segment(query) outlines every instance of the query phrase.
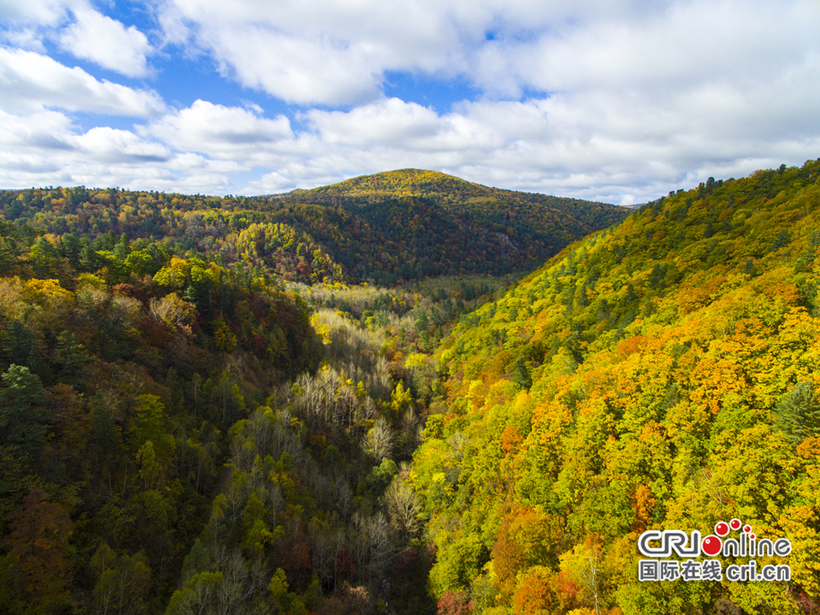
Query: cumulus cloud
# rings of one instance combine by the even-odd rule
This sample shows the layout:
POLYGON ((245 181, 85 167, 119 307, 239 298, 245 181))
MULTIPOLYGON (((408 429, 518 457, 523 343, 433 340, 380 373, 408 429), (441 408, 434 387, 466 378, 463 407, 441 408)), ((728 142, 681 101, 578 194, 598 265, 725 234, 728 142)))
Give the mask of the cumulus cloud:
POLYGON ((7 110, 16 111, 49 108, 136 117, 149 117, 162 111, 165 106, 159 95, 152 91, 136 89, 96 78, 78 67, 69 68, 47 56, 34 52, 0 47, 0 104, 7 110))
POLYGON ((126 26, 121 22, 101 13, 87 0, 0 0, 0 38, 17 47, 42 52, 46 49, 45 41, 53 41, 64 51, 78 58, 90 61, 106 69, 118 72, 129 77, 142 77, 149 74, 147 59, 154 51, 146 35, 135 26, 126 26))
POLYGON ((450 40, 460 40, 454 22, 436 6, 434 10, 425 2, 407 4, 391 0, 380 2, 366 0, 354 3, 331 1, 259 3, 252 0, 241 0, 230 5, 214 0, 199 2, 172 0, 164 5, 162 21, 169 26, 171 40, 186 40, 213 55, 226 75, 232 76, 245 86, 262 89, 284 100, 297 103, 346 104, 375 99, 379 94, 384 72, 393 69, 419 69, 429 72, 442 71, 450 50, 450 40))
POLYGON ((0 111, 0 185, 10 189, 49 185, 85 185, 91 187, 120 187, 137 190, 152 189, 194 192, 223 193, 231 189, 230 176, 248 170, 234 161, 214 161, 196 154, 175 152, 162 143, 142 137, 130 131, 103 127, 82 131, 65 115, 59 112, 47 111, 18 115, 0 111))
POLYGON ((512 38, 491 43, 475 54, 472 75, 481 87, 491 92, 497 85, 546 92, 606 89, 653 91, 661 97, 704 82, 716 80, 744 85, 761 82, 778 75, 785 67, 797 65, 819 51, 816 33, 820 20, 820 9, 816 4, 800 0, 783 4, 756 1, 740 3, 735 0, 695 1, 668 3, 663 10, 648 11, 642 15, 577 22, 524 39, 512 38))
POLYGON ((142 139, 130 131, 120 130, 107 127, 95 127, 84 134, 76 137, 75 141, 84 154, 85 159, 109 163, 167 163, 171 157, 171 153, 168 148, 158 143, 142 139))
MULTIPOLYGON (((32 160, 38 156, 44 161, 53 154, 58 154, 62 151, 70 151, 76 148, 70 136, 71 120, 59 112, 44 111, 22 116, 11 114, 0 110, 0 152, 6 160, 32 160)), ((49 166, 43 162, 34 165, 38 167, 49 166)))
POLYGON ((148 73, 147 56, 153 51, 147 37, 134 26, 126 27, 120 22, 87 7, 80 7, 73 10, 74 21, 59 34, 59 42, 62 48, 76 57, 91 61, 107 69, 115 71, 130 77, 141 77, 148 73))
POLYGON ((164 116, 143 129, 145 133, 162 139, 179 149, 200 152, 207 152, 213 158, 228 158, 238 155, 250 155, 251 151, 275 147, 279 142, 291 140, 293 136, 288 118, 280 116, 273 120, 260 117, 258 111, 235 107, 228 107, 197 99, 191 107, 164 116))
MULTIPOLYGON (((736 0, 694 1, 688 9, 672 2, 644 2, 617 0, 612 2, 549 0, 477 0, 467 3, 460 0, 421 0, 409 4, 398 0, 314 0, 268 3, 246 0, 225 3, 220 0, 170 0, 163 4, 161 21, 167 26, 169 40, 185 41, 211 53, 225 73, 246 86, 260 88, 284 100, 298 103, 347 104, 375 99, 389 70, 443 77, 462 76, 489 92, 515 96, 526 90, 549 92, 565 83, 609 78, 616 80, 626 71, 640 73, 650 64, 676 53, 668 38, 670 33, 684 42, 678 53, 699 52, 697 57, 712 59, 714 33, 722 41, 726 31, 739 19, 760 26, 777 7, 759 0, 751 7, 736 0), (704 39, 712 43, 702 50, 704 39)), ((743 39, 740 50, 752 48, 757 42, 743 39)), ((666 63, 662 69, 674 80, 677 73, 666 63)), ((688 60, 677 63, 689 71, 696 63, 688 60)))
POLYGON ((338 105, 354 103, 352 109, 306 109, 298 115, 307 128, 279 145, 293 147, 293 161, 257 153, 256 160, 280 165, 255 183, 260 188, 296 183, 342 175, 408 165, 445 169, 478 181, 493 181, 502 186, 560 192, 618 201, 654 198, 671 186, 725 171, 740 175, 781 160, 797 164, 817 153, 820 119, 814 109, 820 87, 820 11, 814 1, 801 0, 775 5, 762 0, 659 1, 481 0, 421 0, 409 6, 396 0, 320 0, 272 3, 238 0, 229 6, 216 0, 169 0, 163 13, 178 39, 212 55, 225 75, 291 103, 338 105), (458 75, 483 93, 482 99, 456 104, 449 113, 382 95, 387 71, 397 71, 444 80, 458 75))
POLYGON ((121 177, 121 185, 200 192, 267 193, 330 183, 354 175, 405 167, 434 168, 485 184, 623 203, 644 201, 712 177, 738 176, 783 163, 798 164, 820 153, 820 37, 820 7, 815 0, 651 0, 419 0, 410 4, 396 0, 233 0, 155 0, 154 8, 166 58, 181 53, 238 85, 234 97, 197 90, 175 109, 168 109, 156 92, 114 84, 48 58, 36 39, 58 41, 72 54, 128 76, 150 76, 151 44, 141 31, 105 16, 86 0, 0 0, 0 18, 10 25, 4 39, 30 51, 0 47, 0 104, 12 117, 0 133, 6 144, 0 167, 42 169, 43 184, 62 175, 93 185, 121 177), (387 79, 394 74, 433 87, 455 78, 471 87, 471 99, 434 107, 412 101, 412 88, 391 87, 387 79), (104 126, 82 131, 57 111, 125 115, 142 122, 131 130, 104 126), (263 111, 272 98, 295 105, 268 115, 263 111), (53 123, 51 134, 26 126, 23 118, 53 123))
POLYGON ((666 117, 644 101, 627 94, 604 103, 566 95, 522 101, 480 101, 461 104, 456 110, 442 115, 426 107, 396 99, 380 100, 345 111, 307 111, 301 119, 302 129, 294 130, 286 117, 264 118, 261 111, 197 101, 188 108, 169 112, 132 132, 102 127, 79 133, 65 115, 49 111, 25 117, 5 116, 0 134, 0 148, 15 155, 0 157, 0 182, 7 186, 77 183, 211 193, 262 194, 331 183, 355 175, 405 167, 433 168, 484 184, 618 203, 644 202, 679 187, 688 187, 708 177, 742 176, 758 168, 801 163, 820 151, 820 137, 784 135, 777 139, 732 136, 732 126, 716 134, 714 126, 686 122, 677 111, 666 117), (654 124, 639 132, 634 114, 654 124))
POLYGON ((398 146, 404 148, 418 149, 422 143, 440 137, 443 127, 441 119, 433 110, 414 103, 407 103, 395 97, 358 107, 348 112, 312 110, 306 113, 305 117, 323 142, 331 144, 341 143, 348 145, 365 146, 377 144, 398 146))
MULTIPOLYGON (((313 110, 307 114, 309 132, 297 135, 301 144, 310 151, 308 163, 303 158, 276 168, 276 172, 259 180, 258 189, 286 186, 285 177, 328 177, 334 168, 350 175, 404 167, 436 168, 484 184, 620 203, 640 202, 656 198, 677 187, 688 187, 709 177, 741 176, 759 168, 801 163, 820 152, 820 130, 767 138, 752 134, 738 134, 735 122, 701 122, 697 112, 686 115, 687 105, 696 106, 697 92, 679 102, 679 108, 669 109, 629 92, 602 100, 561 94, 549 98, 521 101, 480 101, 462 104, 456 111, 445 114, 398 100, 379 101, 344 112, 313 110)), ((759 91, 757 99, 762 109, 744 119, 752 123, 765 121, 768 105, 773 104, 778 93, 759 91)))

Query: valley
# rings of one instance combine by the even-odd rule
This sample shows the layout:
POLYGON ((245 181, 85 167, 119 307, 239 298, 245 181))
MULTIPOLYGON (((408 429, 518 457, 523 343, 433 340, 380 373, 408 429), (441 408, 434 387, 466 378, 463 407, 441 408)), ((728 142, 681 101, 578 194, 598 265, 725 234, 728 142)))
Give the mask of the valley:
POLYGON ((759 172, 747 178, 707 182, 636 209, 487 188, 438 173, 407 169, 282 195, 221 198, 71 187, 0 192, 0 371, 0 609, 13 613, 214 613, 512 615, 627 613, 813 613, 818 607, 820 400, 817 249, 820 244, 820 161, 759 172), (738 517, 763 535, 791 540, 790 581, 639 581, 637 539, 644 530, 678 528, 703 532, 738 517))

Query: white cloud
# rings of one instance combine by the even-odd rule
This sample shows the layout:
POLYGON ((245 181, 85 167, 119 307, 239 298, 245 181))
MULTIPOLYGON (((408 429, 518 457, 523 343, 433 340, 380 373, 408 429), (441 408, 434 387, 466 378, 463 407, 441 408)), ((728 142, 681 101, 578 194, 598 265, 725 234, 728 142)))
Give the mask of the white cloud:
POLYGON ((148 90, 138 90, 104 80, 100 81, 78 67, 69 68, 46 56, 31 51, 15 50, 0 47, 0 103, 6 110, 23 111, 50 108, 114 115, 138 117, 149 117, 162 111, 165 105, 156 93, 148 90))
POLYGON ((246 26, 240 32, 222 31, 213 44, 219 51, 220 63, 224 74, 235 74, 240 83, 248 87, 262 89, 288 102, 316 102, 324 104, 348 103, 375 97, 378 93, 379 76, 370 57, 374 53, 366 47, 355 43, 340 45, 326 39, 310 40, 285 36, 254 26, 246 26))
POLYGON ((203 153, 215 158, 228 158, 238 155, 251 155, 252 151, 273 147, 279 142, 291 140, 293 136, 288 119, 282 115, 273 120, 259 117, 255 111, 237 107, 227 107, 200 100, 196 100, 191 107, 164 116, 143 129, 145 133, 161 139, 178 149, 203 153))
POLYGON ((62 48, 76 57, 92 61, 100 66, 120 73, 130 77, 142 77, 148 73, 147 58, 152 49, 147 37, 134 26, 126 28, 123 24, 88 7, 73 8, 74 22, 60 32, 59 41, 62 48))
POLYGON ((527 88, 544 92, 582 91, 588 88, 651 91, 664 95, 705 81, 716 80, 744 85, 760 82, 777 75, 783 68, 801 63, 807 54, 818 51, 817 29, 820 25, 820 9, 803 0, 776 4, 763 1, 741 2, 735 0, 671 2, 663 11, 650 11, 643 15, 629 15, 628 19, 590 20, 543 32, 532 38, 506 40, 488 45, 478 53, 471 73, 481 87, 493 91, 499 83, 503 88, 527 88))
MULTIPOLYGON (((528 81, 523 66, 508 67, 506 58, 492 60, 494 55, 511 49, 531 47, 533 42, 563 38, 577 24, 608 22, 617 17, 654 14, 663 9, 633 0, 610 1, 604 8, 599 1, 582 2, 530 0, 510 2, 503 0, 421 0, 411 3, 394 0, 311 0, 275 2, 236 0, 228 4, 220 0, 169 0, 163 4, 160 18, 168 41, 189 43, 212 54, 223 71, 248 87, 260 88, 286 101, 300 103, 347 104, 376 99, 388 71, 404 71, 446 78, 461 75, 491 89, 515 90, 536 84, 528 81), (495 63, 499 70, 488 70, 487 62, 495 63), (493 83, 486 83, 485 75, 492 75, 493 83)), ((520 59, 532 65, 532 55, 525 51, 520 59)))
POLYGON ((278 2, 203 0, 168 0, 161 15, 172 40, 187 41, 212 54, 223 71, 247 87, 260 88, 282 100, 304 104, 349 104, 377 99, 387 71, 402 71, 442 78, 460 75, 493 96, 517 96, 526 91, 547 93, 605 87, 617 89, 654 88, 664 92, 711 78, 754 82, 800 60, 807 47, 817 50, 820 12, 814 0, 798 0, 776 4, 763 0, 708 0, 640 2, 633 0, 571 2, 563 0, 474 0, 420 0, 411 4, 394 0, 310 0, 278 2))
MULTIPOLYGON (((700 124, 682 113, 694 101, 681 101, 681 109, 658 111, 651 102, 628 93, 602 101, 564 95, 521 102, 481 101, 464 104, 447 115, 397 99, 381 100, 346 111, 306 111, 302 130, 294 132, 286 118, 266 119, 256 111, 198 101, 188 108, 169 113, 134 132, 102 127, 79 133, 66 116, 55 112, 0 117, 0 151, 0 186, 59 184, 116 185, 128 188, 217 193, 260 194, 328 184, 355 175, 408 167, 438 169, 482 184, 618 203, 642 202, 713 177, 743 176, 758 168, 800 163, 820 152, 820 130, 808 136, 783 135, 775 139, 733 133, 735 125, 700 124)), ((761 95, 762 112, 748 120, 762 119, 776 92, 765 98, 761 95)))
POLYGON ((82 132, 63 114, 51 110, 22 115, 11 114, 0 110, 0 185, 7 189, 49 185, 109 187, 114 186, 138 190, 151 189, 214 193, 224 193, 231 190, 230 175, 248 171, 234 161, 213 161, 195 154, 175 153, 162 144, 127 131, 101 127, 82 132))
POLYGON ((49 161, 54 157, 58 158, 66 152, 74 150, 76 146, 71 137, 71 121, 61 113, 45 111, 23 116, 18 116, 0 111, 0 153, 6 165, 28 167, 33 169, 54 168, 57 161, 49 161))
POLYGON ((168 28, 167 38, 174 41, 187 40, 213 54, 223 71, 247 87, 260 88, 286 101, 299 103, 348 104, 378 97, 385 70, 408 69, 453 74, 452 66, 445 64, 449 60, 461 62, 450 54, 451 42, 460 40, 455 23, 439 8, 423 3, 400 3, 396 1, 328 2, 281 2, 271 3, 242 0, 228 4, 216 1, 194 2, 187 0, 166 3, 161 20, 168 28))
POLYGON ((34 51, 45 52, 47 40, 54 41, 63 50, 81 59, 88 60, 102 67, 130 77, 142 77, 149 74, 147 58, 154 51, 146 36, 134 26, 128 26, 100 12, 87 0, 0 0, 0 38, 17 47, 34 51))
POLYGON ((75 139, 86 159, 110 163, 167 163, 171 155, 170 150, 163 145, 143 139, 129 131, 119 130, 106 127, 95 127, 75 139))
POLYGON ((0 0, 0 22, 15 24, 27 24, 34 23, 45 26, 55 26, 65 19, 71 6, 80 4, 84 0, 0 0))
POLYGON ((310 110, 305 115, 313 130, 317 132, 322 141, 329 144, 342 143, 348 145, 368 146, 374 144, 416 149, 424 142, 439 137, 443 126, 441 120, 434 110, 412 103, 408 103, 395 98, 382 100, 356 108, 348 112, 310 110))
MULTIPOLYGON (((379 101, 344 112, 312 111, 307 114, 309 132, 297 134, 299 158, 286 160, 252 186, 259 192, 269 192, 276 188, 308 187, 354 175, 404 167, 434 168, 483 184, 614 202, 640 202, 653 199, 677 187, 688 187, 709 177, 743 176, 759 168, 768 168, 784 163, 798 165, 820 152, 820 124, 807 135, 784 134, 772 139, 736 132, 741 123, 727 122, 721 126, 717 112, 712 122, 703 122, 704 113, 696 108, 701 92, 695 91, 672 109, 656 105, 654 101, 628 92, 602 99, 563 95, 521 102, 483 101, 462 104, 456 111, 441 115, 415 104, 394 100, 379 101)), ((779 93, 759 91, 756 99, 761 108, 750 107, 743 122, 762 122, 779 93)))
MULTIPOLYGON (((76 127, 57 125, 51 135, 32 129, 28 135, 19 121, 1 132, 8 144, 3 164, 58 170, 64 177, 119 179, 134 187, 140 181, 150 182, 136 187, 235 193, 273 192, 325 184, 354 175, 404 167, 434 168, 480 183, 617 202, 644 201, 710 177, 743 176, 757 168, 801 163, 820 154, 820 7, 815 0, 156 0, 167 53, 207 56, 224 77, 296 104, 292 122, 284 114, 267 119, 265 97, 240 90, 234 100, 243 106, 224 103, 228 88, 211 97, 204 91, 190 92, 199 101, 178 110, 167 110, 157 94, 99 80, 79 69, 66 67, 40 53, 0 48, 0 106, 16 115, 51 122, 68 121, 45 110, 88 111, 149 119, 132 131, 102 127, 81 134, 76 127), (422 84, 456 78, 479 91, 476 100, 458 102, 442 110, 387 95, 386 79, 409 75, 422 84)), ((36 49, 38 35, 73 44, 72 53, 131 76, 148 74, 151 48, 144 35, 100 14, 86 0, 33 0, 30 4, 0 0, 0 18, 14 25, 4 39, 36 49)), ((45 183, 53 183, 57 171, 42 171, 45 183)))

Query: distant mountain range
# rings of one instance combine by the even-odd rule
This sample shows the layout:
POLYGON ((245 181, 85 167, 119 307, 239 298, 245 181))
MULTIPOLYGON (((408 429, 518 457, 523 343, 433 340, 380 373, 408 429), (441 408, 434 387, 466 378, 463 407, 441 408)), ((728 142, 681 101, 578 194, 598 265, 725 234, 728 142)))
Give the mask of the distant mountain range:
POLYGON ((355 178, 331 186, 266 197, 214 197, 78 188, 58 188, 6 191, 0 193, 3 219, 10 222, 27 222, 40 231, 55 234, 70 233, 90 241, 104 234, 127 235, 129 240, 150 239, 164 243, 170 250, 208 252, 217 247, 228 263, 243 263, 296 281, 370 281, 389 284, 442 275, 522 273, 531 270, 575 240, 624 218, 629 211, 613 205, 489 188, 437 172, 402 170, 355 178))
POLYGON ((338 222, 334 228, 323 228, 304 217, 298 222, 320 241, 354 279, 393 282, 431 276, 481 273, 494 275, 527 271, 561 250, 564 246, 593 231, 608 226, 629 214, 626 209, 600 203, 491 188, 437 172, 414 169, 406 169, 353 178, 337 184, 310 190, 298 190, 268 198, 269 206, 310 204, 323 206, 334 213, 338 222))

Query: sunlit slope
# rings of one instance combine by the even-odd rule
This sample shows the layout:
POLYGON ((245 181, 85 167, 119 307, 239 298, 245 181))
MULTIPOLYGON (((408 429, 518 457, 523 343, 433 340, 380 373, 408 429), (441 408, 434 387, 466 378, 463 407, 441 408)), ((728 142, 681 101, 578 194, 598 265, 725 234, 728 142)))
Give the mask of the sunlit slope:
POLYGON ((311 227, 310 232, 330 247, 334 257, 358 278, 382 279, 389 282, 436 275, 476 273, 499 274, 532 270, 569 243, 623 219, 630 212, 622 208, 599 203, 490 188, 437 172, 407 169, 356 178, 313 190, 300 190, 270 199, 271 205, 287 203, 321 205, 334 212, 348 231, 338 238, 320 227, 311 227))
POLYGON ((434 196, 464 199, 466 198, 487 196, 493 189, 463 180, 440 172, 415 169, 404 169, 356 177, 334 184, 312 190, 296 190, 289 194, 295 196, 306 197, 310 200, 336 197, 347 198, 359 198, 365 200, 373 200, 383 197, 422 196, 434 196))
POLYGON ((431 581, 439 596, 448 591, 473 599, 477 611, 566 613, 574 608, 631 613, 689 613, 736 605, 751 613, 791 613, 800 597, 820 598, 818 566, 820 516, 820 392, 820 317, 817 288, 820 265, 820 160, 802 167, 759 172, 746 179, 708 183, 644 207, 619 225, 596 234, 563 252, 505 296, 464 318, 440 355, 449 393, 441 414, 430 415, 412 474, 430 520, 429 531, 439 550, 431 581), (711 531, 716 522, 737 517, 752 525, 759 536, 790 538, 792 583, 637 582, 637 536, 647 528, 711 531))

